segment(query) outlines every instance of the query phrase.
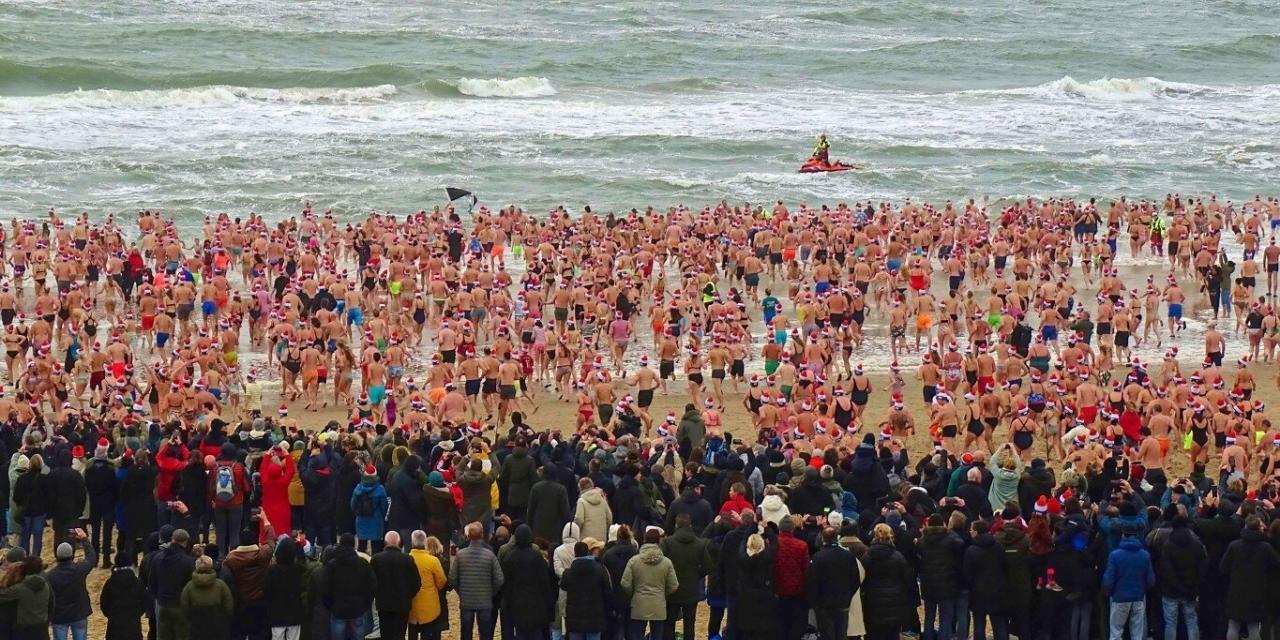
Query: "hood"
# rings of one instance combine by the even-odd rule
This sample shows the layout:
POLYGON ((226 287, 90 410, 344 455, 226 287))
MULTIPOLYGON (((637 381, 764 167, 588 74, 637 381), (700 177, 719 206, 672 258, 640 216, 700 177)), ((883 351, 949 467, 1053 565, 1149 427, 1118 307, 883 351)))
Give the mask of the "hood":
POLYGON ((562 529, 562 542, 567 543, 576 542, 580 537, 580 530, 576 522, 567 522, 562 529))
POLYGON ((770 494, 765 496, 762 502, 762 510, 775 511, 786 507, 781 497, 775 494, 770 494))
POLYGON ((639 554, 642 562, 649 565, 655 565, 661 562, 665 557, 658 545, 649 543, 642 545, 639 554))
POLYGON ((47 582, 43 576, 37 575, 29 575, 23 579, 23 583, 28 589, 37 594, 42 592, 47 587, 47 582))
POLYGON ((582 494, 581 497, 584 501, 593 506, 599 506, 605 502, 605 497, 603 492, 600 488, 595 487, 582 494))
POLYGON ((1239 539, 1252 542, 1264 542, 1266 539, 1264 533, 1250 529, 1242 529, 1239 539))
POLYGON ((221 447, 219 457, 222 460, 234 460, 237 456, 237 449, 234 443, 228 442, 224 442, 221 447))
POLYGON ((525 524, 521 524, 516 529, 513 538, 516 548, 528 548, 532 545, 534 536, 531 528, 525 524))
POLYGON ((297 558, 298 552, 298 546, 294 539, 286 536, 279 541, 274 552, 274 557, 278 565, 292 565, 297 558))
POLYGON ((370 476, 362 475, 361 481, 361 486, 366 488, 372 490, 379 484, 379 480, 376 475, 370 476))
POLYGON ((1134 551, 1143 549, 1143 543, 1137 536, 1128 536, 1123 538, 1122 538, 1119 544, 1119 548, 1130 551, 1134 551))
POLYGON ((419 458, 415 455, 411 455, 404 460, 402 471, 408 473, 412 476, 416 476, 421 467, 420 468, 421 463, 419 458))
POLYGON ((208 589, 213 587, 217 579, 216 574, 212 573, 205 573, 197 572, 192 574, 191 581, 197 588, 208 589))
POLYGON ((510 456, 516 458, 524 458, 528 457, 528 448, 521 446, 516 446, 511 450, 510 456))
POLYGON ((670 537, 674 542, 685 544, 693 543, 699 539, 698 535, 691 526, 678 528, 670 537))
POLYGON ((692 486, 687 486, 681 494, 679 498, 680 501, 689 504, 697 503, 702 498, 692 486))
POLYGON ((692 423, 702 424, 704 421, 703 415, 696 409, 692 409, 685 412, 681 419, 684 421, 688 421, 692 423))
POLYGON ((949 531, 950 530, 943 526, 926 526, 921 529, 921 538, 933 538, 946 536, 949 531))

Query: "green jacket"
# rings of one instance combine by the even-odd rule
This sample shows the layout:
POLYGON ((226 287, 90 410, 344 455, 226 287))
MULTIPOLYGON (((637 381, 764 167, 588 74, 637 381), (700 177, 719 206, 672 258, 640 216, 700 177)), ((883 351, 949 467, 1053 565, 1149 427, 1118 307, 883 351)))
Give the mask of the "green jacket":
POLYGON ((48 625, 55 604, 52 590, 43 575, 29 575, 19 582, 7 588, 0 591, 0 603, 16 603, 16 616, 15 623, 22 626, 33 625, 48 625))
POLYGON ((712 561, 707 540, 698 536, 691 527, 683 527, 676 530, 673 534, 662 539, 659 545, 663 553, 673 564, 678 582, 678 588, 670 595, 669 600, 674 603, 695 603, 699 600, 698 585, 712 571, 712 561))
POLYGON ((192 578, 183 589, 180 599, 180 606, 184 613, 188 613, 193 608, 198 608, 221 606, 228 616, 232 614, 234 609, 234 601, 229 587, 213 573, 198 573, 192 573, 192 578))
POLYGON ((706 428, 703 416, 697 409, 684 412, 676 432, 676 439, 677 443, 688 441, 691 448, 701 447, 704 443, 706 432, 706 428))
POLYGON ((667 616, 666 607, 667 597, 676 592, 679 586, 678 578, 671 560, 665 557, 657 544, 644 544, 637 555, 629 560, 624 570, 621 583, 624 592, 630 600, 631 611, 630 615, 632 620, 665 620, 667 616))

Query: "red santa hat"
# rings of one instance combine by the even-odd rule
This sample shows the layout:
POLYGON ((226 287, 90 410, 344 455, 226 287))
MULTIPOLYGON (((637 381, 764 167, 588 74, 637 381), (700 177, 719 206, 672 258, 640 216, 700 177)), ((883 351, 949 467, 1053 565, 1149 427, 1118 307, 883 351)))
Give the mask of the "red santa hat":
POLYGON ((1034 512, 1038 514, 1047 514, 1049 507, 1049 502, 1047 496, 1042 495, 1036 500, 1034 507, 1034 512))

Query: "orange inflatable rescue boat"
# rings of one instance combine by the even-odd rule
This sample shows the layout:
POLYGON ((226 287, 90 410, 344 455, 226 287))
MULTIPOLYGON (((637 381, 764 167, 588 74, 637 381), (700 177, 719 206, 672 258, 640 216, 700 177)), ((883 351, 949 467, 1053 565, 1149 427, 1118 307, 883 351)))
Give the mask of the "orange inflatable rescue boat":
POLYGON ((836 172, 852 170, 859 168, 855 165, 846 164, 838 161, 834 162, 823 162, 816 158, 811 158, 800 166, 799 172, 804 173, 813 173, 836 172))

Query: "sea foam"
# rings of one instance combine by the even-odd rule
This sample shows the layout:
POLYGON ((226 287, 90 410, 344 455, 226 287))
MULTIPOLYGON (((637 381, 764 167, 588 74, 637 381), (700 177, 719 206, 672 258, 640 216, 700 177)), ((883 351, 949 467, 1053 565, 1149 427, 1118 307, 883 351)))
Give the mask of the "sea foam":
POLYGON ((548 79, 544 77, 523 76, 511 79, 485 79, 463 78, 459 79, 457 86, 458 91, 465 95, 476 97, 522 98, 530 98, 551 96, 556 94, 556 90, 548 79))

